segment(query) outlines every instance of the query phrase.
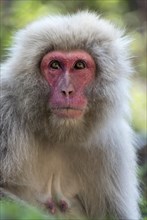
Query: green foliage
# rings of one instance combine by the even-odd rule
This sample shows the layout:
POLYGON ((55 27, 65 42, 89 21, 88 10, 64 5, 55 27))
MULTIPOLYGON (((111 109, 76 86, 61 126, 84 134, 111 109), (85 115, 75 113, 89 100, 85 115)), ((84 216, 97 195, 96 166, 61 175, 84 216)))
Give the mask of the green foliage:
POLYGON ((147 220, 147 200, 146 199, 142 199, 142 200, 140 204, 141 211, 143 219, 143 220, 147 220))
POLYGON ((145 46, 146 48, 146 43, 147 29, 145 29, 145 30, 142 34, 138 32, 137 31, 132 33, 132 40, 133 38, 132 47, 132 54, 134 54, 133 61, 134 61, 133 63, 135 67, 136 73, 135 75, 139 76, 145 79, 147 75, 147 65, 146 61, 147 57, 147 52, 145 46))
POLYGON ((147 119, 146 115, 147 101, 146 92, 146 88, 144 84, 144 83, 138 81, 134 81, 132 85, 132 100, 131 104, 132 114, 132 123, 135 130, 140 133, 144 133, 144 135, 147 131, 147 119))
POLYGON ((23 220, 52 220, 56 218, 46 216, 36 209, 34 208, 22 205, 15 202, 5 200, 1 200, 0 203, 0 219, 5 220, 23 220))

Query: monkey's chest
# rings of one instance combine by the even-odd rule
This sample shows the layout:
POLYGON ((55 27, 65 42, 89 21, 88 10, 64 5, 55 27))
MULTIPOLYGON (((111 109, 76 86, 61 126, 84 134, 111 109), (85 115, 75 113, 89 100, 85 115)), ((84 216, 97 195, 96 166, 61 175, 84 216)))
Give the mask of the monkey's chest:
POLYGON ((81 213, 82 209, 82 205, 81 207, 78 199, 78 195, 80 191, 80 185, 78 179, 72 169, 68 160, 62 154, 55 152, 53 152, 48 155, 49 156, 45 155, 39 160, 39 164, 35 166, 37 168, 38 165, 38 172, 33 172, 34 174, 33 181, 36 188, 37 194, 36 192, 35 198, 38 202, 52 213, 54 213, 56 209, 57 210, 63 212, 67 210, 71 210, 75 209, 77 213, 81 213))

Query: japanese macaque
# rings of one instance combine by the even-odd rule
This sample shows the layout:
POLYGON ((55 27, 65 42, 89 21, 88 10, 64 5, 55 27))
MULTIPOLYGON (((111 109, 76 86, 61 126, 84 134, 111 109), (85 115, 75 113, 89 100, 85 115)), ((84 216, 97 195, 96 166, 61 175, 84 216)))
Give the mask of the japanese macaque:
POLYGON ((52 214, 68 216, 75 219, 81 217, 97 219, 104 219, 108 216, 112 216, 116 219, 139 220, 140 216, 138 205, 139 196, 138 183, 136 175, 136 156, 133 144, 133 134, 128 122, 129 115, 128 98, 129 77, 132 71, 128 49, 129 40, 122 31, 109 22, 90 12, 79 12, 72 15, 50 16, 29 25, 17 33, 14 39, 14 45, 10 51, 10 55, 1 67, 1 104, 0 108, 1 118, 0 126, 1 130, 0 162, 1 184, 1 189, 15 195, 19 198, 52 214))

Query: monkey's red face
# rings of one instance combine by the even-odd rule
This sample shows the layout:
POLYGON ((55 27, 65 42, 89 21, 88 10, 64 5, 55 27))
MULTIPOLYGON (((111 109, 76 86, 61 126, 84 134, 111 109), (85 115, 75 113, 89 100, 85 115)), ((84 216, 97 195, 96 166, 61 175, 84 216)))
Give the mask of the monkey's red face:
POLYGON ((91 55, 84 51, 78 51, 66 52, 60 51, 56 51, 50 52, 43 57, 41 64, 41 71, 48 83, 51 89, 51 94, 49 100, 49 104, 52 112, 61 118, 77 118, 81 117, 84 113, 87 105, 87 99, 85 95, 85 90, 95 78, 95 70, 96 68, 95 63, 91 55))

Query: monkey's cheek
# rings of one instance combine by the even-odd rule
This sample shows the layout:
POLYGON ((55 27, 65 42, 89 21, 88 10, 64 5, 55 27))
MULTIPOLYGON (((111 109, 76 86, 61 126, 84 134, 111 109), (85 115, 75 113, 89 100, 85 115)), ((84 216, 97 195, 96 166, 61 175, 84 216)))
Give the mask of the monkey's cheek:
POLYGON ((53 110, 53 113, 58 117, 64 119, 64 118, 67 119, 77 119, 82 117, 84 113, 84 110, 78 109, 57 109, 53 110))

